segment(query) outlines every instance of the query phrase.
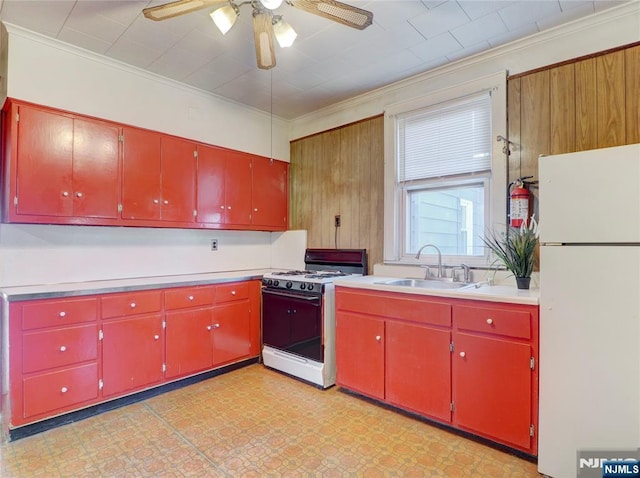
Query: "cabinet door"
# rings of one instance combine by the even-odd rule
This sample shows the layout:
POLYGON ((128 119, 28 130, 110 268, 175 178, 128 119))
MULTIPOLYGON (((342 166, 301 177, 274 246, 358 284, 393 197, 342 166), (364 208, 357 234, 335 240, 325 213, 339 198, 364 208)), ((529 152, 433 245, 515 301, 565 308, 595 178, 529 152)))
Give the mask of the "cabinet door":
POLYGON ((213 337, 213 357, 214 365, 218 365, 250 356, 251 342, 251 331, 249 302, 245 300, 242 301, 232 302, 215 307, 212 333, 213 337))
POLYGON ((225 193, 225 157, 221 149, 202 145, 198 145, 197 172, 197 221, 201 223, 211 223, 220 224, 225 222, 226 216, 225 193))
POLYGON ((455 406, 453 416, 454 424, 460 428, 475 432, 494 438, 499 441, 527 449, 531 447, 530 427, 532 423, 531 396, 531 378, 530 359, 532 355, 530 344, 462 333, 454 333, 455 351, 453 355, 453 398, 455 406))
POLYGON ((203 308, 183 311, 169 312, 165 315, 166 325, 166 378, 173 378, 212 368, 212 319, 213 313, 212 308, 203 308))
POLYGON ((450 404, 451 400, 451 372, 450 331, 393 321, 386 321, 386 366, 385 370, 386 398, 390 403, 439 420, 449 422, 451 418, 450 404))
POLYGON ((108 123, 79 119, 74 119, 73 144, 73 215, 79 217, 92 217, 117 218, 120 192, 119 167, 119 127, 108 123))
POLYGON ((72 164, 73 136, 73 118, 64 115, 26 106, 20 106, 18 126, 17 213, 27 215, 71 216, 73 209, 72 164))
POLYGON ((122 190, 123 202, 122 219, 159 220, 161 216, 161 210, 160 206, 161 194, 160 182, 161 178, 161 134, 149 131, 125 126, 123 130, 123 186, 122 190))
POLYGON ((153 314, 126 319, 109 321, 103 324, 103 379, 104 383, 103 396, 109 396, 119 394, 157 384, 162 380, 162 359, 163 355, 162 326, 162 319, 160 314, 153 314))
POLYGON ((161 220, 166 221, 193 222, 195 206, 195 173, 196 169, 195 146, 193 142, 169 136, 163 136, 161 142, 161 220))
POLYGON ((383 320, 371 317, 339 311, 336 315, 336 352, 337 384, 342 386, 378 399, 384 399, 384 391, 385 325, 383 320))
POLYGON ((259 157, 254 157, 252 164, 252 182, 253 186, 252 195, 252 224, 272 229, 286 229, 288 209, 287 210, 288 184, 287 177, 288 163, 280 161, 272 161, 267 158, 259 157))
POLYGON ((225 151, 225 187, 226 219, 226 224, 247 225, 251 224, 252 188, 251 156, 245 153, 230 151, 225 151))

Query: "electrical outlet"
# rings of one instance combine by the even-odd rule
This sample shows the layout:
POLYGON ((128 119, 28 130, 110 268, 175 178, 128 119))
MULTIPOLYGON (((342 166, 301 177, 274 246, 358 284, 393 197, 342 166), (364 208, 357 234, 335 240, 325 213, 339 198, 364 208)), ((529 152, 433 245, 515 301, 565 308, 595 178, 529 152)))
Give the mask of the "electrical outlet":
POLYGON ((218 240, 216 239, 212 239, 211 242, 211 250, 213 251, 217 251, 218 249, 218 240))
POLYGON ((335 227, 340 227, 341 225, 341 217, 340 215, 336 215, 335 218, 335 227))

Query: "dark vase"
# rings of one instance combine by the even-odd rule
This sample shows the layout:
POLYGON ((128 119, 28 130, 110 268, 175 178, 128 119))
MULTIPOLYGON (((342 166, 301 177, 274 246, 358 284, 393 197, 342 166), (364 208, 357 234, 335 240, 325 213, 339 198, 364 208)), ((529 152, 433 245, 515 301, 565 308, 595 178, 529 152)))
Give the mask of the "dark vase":
POLYGON ((520 289, 529 289, 530 285, 531 277, 516 277, 517 288, 520 289))

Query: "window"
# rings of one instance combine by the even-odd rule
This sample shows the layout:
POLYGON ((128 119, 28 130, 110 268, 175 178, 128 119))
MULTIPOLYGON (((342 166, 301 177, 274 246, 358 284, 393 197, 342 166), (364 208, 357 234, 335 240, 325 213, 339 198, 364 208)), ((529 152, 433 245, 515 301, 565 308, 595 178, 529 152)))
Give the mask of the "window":
MULTIPOLYGON (((485 231, 504 219, 506 188, 506 160, 494 138, 504 131, 505 106, 504 95, 504 75, 498 75, 458 88, 454 88, 408 103, 387 108, 385 126, 386 135, 385 206, 385 262, 413 263, 417 252, 424 244, 435 244, 440 250, 445 264, 487 265, 487 254, 482 238, 485 231)), ((427 248, 424 253, 435 254, 434 248, 427 248)))

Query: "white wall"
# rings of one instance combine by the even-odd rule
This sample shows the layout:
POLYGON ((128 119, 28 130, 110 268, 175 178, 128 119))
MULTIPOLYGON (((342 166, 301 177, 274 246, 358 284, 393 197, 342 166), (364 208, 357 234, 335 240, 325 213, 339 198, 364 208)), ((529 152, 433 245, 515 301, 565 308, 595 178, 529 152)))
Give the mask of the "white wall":
POLYGON ((11 25, 6 25, 8 32, 8 78, 7 93, 10 97, 176 135, 216 145, 270 157, 272 148, 274 158, 289 162, 288 122, 276 117, 273 121, 273 145, 270 140, 271 119, 269 114, 236 103, 105 57, 34 33, 11 25))
MULTIPOLYGON (((273 144, 270 139, 271 119, 268 114, 237 104, 69 45, 8 25, 8 34, 1 37, 0 57, 2 77, 0 87, 7 86, 1 93, 10 97, 172 134, 200 141, 270 157, 272 148, 274 158, 289 161, 288 123, 274 117, 273 144)), ((271 242, 283 235, 264 232, 185 230, 168 229, 1 224, 0 229, 0 286, 40 284, 268 268, 272 266, 271 242), (219 239, 219 251, 211 252, 209 242, 213 238, 219 239)), ((303 258, 304 244, 298 241, 290 256, 303 258)))
POLYGON ((383 113, 388 105, 411 100, 447 88, 506 70, 512 75, 589 54, 640 41, 640 2, 634 1, 567 24, 453 63, 410 78, 317 111, 295 119, 291 126, 291 139, 299 138, 383 113))

